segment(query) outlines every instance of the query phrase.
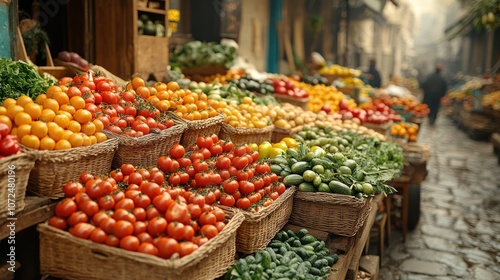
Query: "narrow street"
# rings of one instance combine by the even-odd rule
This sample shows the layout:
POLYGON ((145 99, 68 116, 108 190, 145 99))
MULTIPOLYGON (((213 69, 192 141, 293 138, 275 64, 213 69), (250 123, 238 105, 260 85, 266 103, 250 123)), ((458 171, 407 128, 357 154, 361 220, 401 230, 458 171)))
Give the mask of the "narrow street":
POLYGON ((421 215, 417 227, 409 233, 406 243, 401 242, 401 231, 393 228, 390 243, 386 249, 381 264, 380 279, 390 280, 463 279, 500 279, 500 199, 500 168, 490 143, 485 141, 474 141, 468 138, 466 134, 455 126, 451 119, 442 112, 435 126, 423 125, 417 142, 430 144, 432 148, 432 156, 427 165, 428 175, 426 179, 421 185, 421 215))

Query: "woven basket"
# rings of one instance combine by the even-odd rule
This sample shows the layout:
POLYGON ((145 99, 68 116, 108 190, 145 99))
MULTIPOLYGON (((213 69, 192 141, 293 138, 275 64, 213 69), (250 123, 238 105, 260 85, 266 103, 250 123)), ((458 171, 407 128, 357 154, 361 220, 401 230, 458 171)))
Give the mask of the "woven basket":
POLYGON ((309 101, 309 98, 298 98, 286 95, 280 94, 277 94, 273 95, 275 98, 277 100, 281 103, 288 103, 306 110, 308 109, 307 105, 309 101))
POLYGON ((109 280, 112 273, 112 278, 126 280, 147 279, 151 280, 156 279, 182 280, 191 279, 215 279, 223 275, 234 262, 236 253, 236 231, 244 219, 243 213, 235 213, 226 225, 223 231, 191 254, 182 258, 174 260, 167 260, 141 253, 128 251, 113 247, 74 237, 69 233, 50 226, 46 223, 39 224, 37 228, 40 234, 40 268, 42 274, 68 279, 80 279, 109 280))
POLYGON ((173 119, 183 122, 187 124, 187 129, 183 133, 180 142, 184 147, 194 144, 199 136, 208 136, 214 134, 218 135, 221 129, 221 125, 225 118, 223 114, 219 114, 216 116, 205 120, 189 121, 183 119, 172 113, 170 113, 173 119))
POLYGON ((84 171, 95 175, 99 175, 107 173, 111 170, 111 165, 114 155, 119 143, 117 139, 109 139, 105 141, 94 145, 84 147, 72 148, 67 150, 51 151, 35 150, 22 146, 23 151, 33 155, 36 160, 35 166, 31 171, 29 178, 28 191, 37 196, 53 198, 59 198, 64 196, 62 186, 69 181, 75 181, 79 179, 80 174, 84 171))
POLYGON ((290 223, 296 225, 327 232, 337 235, 349 237, 353 236, 357 233, 358 229, 362 227, 370 211, 372 198, 366 199, 359 199, 349 195, 334 194, 326 193, 297 192, 294 197, 293 210, 290 219, 290 223))
POLYGON ((261 129, 257 128, 235 128, 230 125, 223 123, 219 135, 219 139, 229 139, 236 144, 255 143, 259 144, 264 141, 271 141, 272 134, 275 127, 272 125, 261 129))
MULTIPOLYGON (((246 254, 250 254, 265 248, 272 239, 288 221, 292 212, 294 194, 296 191, 296 186, 288 189, 275 201, 271 205, 256 213, 252 213, 244 211, 237 211, 239 212, 243 212, 245 219, 237 231, 236 246, 236 251, 246 254)), ((222 206, 218 206, 230 215, 232 208, 222 206)))
POLYGON ((271 143, 276 143, 280 141, 284 138, 287 137, 291 137, 302 130, 302 126, 299 126, 288 130, 276 127, 275 128, 272 133, 271 139, 271 143))
POLYGON ((24 210, 25 205, 25 201, 24 201, 30 173, 35 164, 34 157, 28 154, 22 153, 6 157, 0 160, 0 218, 3 219, 9 216, 13 216, 18 213, 24 210), (11 203, 15 201, 15 206, 11 203))
POLYGON ((168 154, 169 149, 176 143, 180 141, 182 134, 187 128, 186 124, 175 120, 175 125, 158 133, 150 133, 141 137, 132 137, 124 135, 120 135, 103 129, 108 138, 115 138, 119 140, 119 146, 114 156, 112 163, 112 168, 119 168, 122 164, 127 163, 135 165, 151 166, 156 164, 159 157, 168 154))

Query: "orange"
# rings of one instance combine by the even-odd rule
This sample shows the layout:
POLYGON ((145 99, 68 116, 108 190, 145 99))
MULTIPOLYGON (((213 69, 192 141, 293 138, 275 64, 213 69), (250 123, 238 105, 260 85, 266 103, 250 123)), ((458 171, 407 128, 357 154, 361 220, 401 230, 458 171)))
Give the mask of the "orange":
POLYGON ((142 86, 145 86, 145 80, 140 77, 135 77, 130 81, 132 82, 130 82, 133 89, 136 89, 142 86))
POLYGON ((65 104, 60 107, 60 111, 64 111, 70 113, 68 114, 74 115, 74 114, 76 111, 75 107, 71 106, 73 105, 67 104, 65 104))
POLYGON ((103 142, 107 140, 107 136, 103 133, 101 132, 97 132, 93 135, 96 137, 97 141, 97 143, 99 143, 103 142))
POLYGON ((93 135, 96 131, 96 127, 94 123, 93 122, 89 122, 87 123, 82 125, 81 128, 81 132, 88 136, 89 136, 93 135))
POLYGON ((101 120, 97 119, 96 119, 94 120, 93 121, 93 122, 96 128, 96 131, 94 132, 100 132, 104 129, 104 125, 101 120))
POLYGON ((40 140, 40 150, 52 150, 54 149, 56 144, 55 140, 47 136, 40 140))
POLYGON ((56 94, 54 93, 62 92, 62 89, 58 86, 52 86, 47 89, 46 94, 48 98, 54 98, 52 97, 56 94))
POLYGON ((56 100, 59 104, 60 105, 64 105, 69 103, 69 98, 67 94, 63 92, 55 92, 52 98, 56 100))
POLYGON ((163 100, 159 101, 159 102, 155 104, 155 107, 161 111, 165 112, 166 110, 167 112, 170 107, 170 102, 167 100, 163 100))
POLYGON ((129 82, 128 84, 127 82, 125 89, 128 90, 133 90, 133 87, 131 82, 129 82))
POLYGON ((62 140, 59 140, 56 144, 54 148, 55 150, 59 150, 70 149, 71 147, 71 146, 70 142, 64 139, 60 139, 62 140))
POLYGON ((35 103, 32 102, 27 104, 24 107, 24 112, 28 113, 31 117, 34 120, 39 119, 42 114, 42 106, 39 105, 35 103))
POLYGON ((156 96, 151 96, 146 100, 152 103, 154 105, 155 105, 161 100, 156 96))
POLYGON ((207 119, 209 118, 209 114, 208 111, 204 110, 202 111, 200 111, 201 119, 207 119))
POLYGON ((79 96, 74 96, 70 99, 69 104, 71 105, 77 110, 85 108, 85 99, 79 96))
POLYGON ((70 135, 67 140, 69 141, 72 147, 79 147, 83 146, 84 140, 84 139, 81 133, 74 133, 70 135))
POLYGON ((57 112, 59 109, 59 104, 56 100, 51 98, 47 98, 47 99, 43 101, 43 108, 46 109, 50 109, 55 112, 57 112))
POLYGON ((75 132, 73 132, 69 130, 65 130, 63 131, 63 135, 62 139, 68 140, 68 138, 75 132))
POLYGON ((70 118, 68 118, 68 116, 64 114, 58 114, 54 117, 53 121, 59 126, 64 129, 66 129, 68 126, 70 122, 70 118))
POLYGON ((33 101, 30 97, 25 95, 22 95, 17 99, 16 104, 23 107, 27 104, 33 102, 33 101))
POLYGON ((6 108, 10 107, 9 106, 17 103, 15 99, 11 98, 6 98, 8 99, 5 99, 2 105, 6 108))
POLYGON ((67 129, 75 133, 77 133, 81 131, 82 127, 80 123, 74 120, 71 120, 68 125, 67 129))
POLYGON ((12 128, 12 129, 9 133, 12 135, 17 137, 17 132, 18 128, 16 127, 12 128))
POLYGON ((161 100, 168 100, 170 96, 168 92, 164 90, 160 91, 159 91, 156 96, 157 97, 161 100))
POLYGON ((80 124, 84 124, 90 122, 92 118, 92 116, 91 112, 85 109, 78 109, 74 115, 74 119, 80 123, 80 124))
POLYGON ((62 92, 66 93, 68 89, 69 88, 65 85, 60 85, 59 87, 61 88, 62 92))
POLYGON ((13 104, 8 107, 7 108, 7 115, 11 120, 15 120, 14 119, 17 113, 25 111, 24 110, 24 108, 18 105, 13 104))
POLYGON ((161 82, 157 82, 154 84, 154 88, 158 91, 158 93, 162 91, 166 91, 167 89, 167 85, 165 83, 161 82))
POLYGON ((30 135, 31 133, 31 125, 27 124, 24 124, 17 127, 17 134, 18 140, 20 140, 26 135, 30 135))
POLYGON ((24 135, 21 140, 21 144, 25 145, 27 147, 34 149, 39 149, 40 145, 40 140, 37 136, 27 134, 29 135, 24 135))
POLYGON ((156 88, 154 87, 148 87, 150 94, 150 96, 155 96, 158 92, 156 88))
POLYGON ((55 127, 51 126, 49 126, 48 131, 49 137, 53 139, 57 142, 58 141, 62 139, 63 139, 64 133, 65 130, 62 128, 56 125, 55 127))
POLYGON ((84 134, 82 134, 83 138, 83 146, 90 146, 92 143, 91 139, 89 138, 90 137, 84 134))
POLYGON ((180 87, 178 83, 174 81, 170 81, 172 82, 167 83, 167 88, 170 90, 175 91, 180 89, 180 87))
POLYGON ((137 95, 138 95, 144 98, 144 99, 148 99, 151 96, 150 91, 147 87, 143 86, 141 86, 135 89, 137 95))
POLYGON ((12 127, 12 122, 10 118, 8 116, 4 115, 0 115, 0 123, 4 123, 8 125, 9 129, 9 133, 11 131, 12 127))
POLYGON ((56 112, 56 116, 58 114, 66 115, 71 121, 73 119, 73 115, 70 113, 66 111, 60 110, 56 112))
POLYGON ((6 115, 7 111, 7 110, 4 106, 0 106, 0 115, 6 115))
POLYGON ((18 112, 15 116, 14 121, 17 126, 19 126, 23 124, 30 124, 32 123, 32 119, 30 115, 28 113, 24 112, 18 112))
POLYGON ((41 121, 36 121, 31 124, 31 134, 36 136, 40 139, 41 139, 47 136, 48 132, 48 128, 47 124, 41 121))
POLYGON ((89 136, 89 138, 91 142, 90 146, 91 145, 93 145, 97 143, 97 137, 93 135, 89 136))
POLYGON ((45 122, 51 122, 54 118, 56 116, 55 112, 49 109, 43 109, 41 113, 41 115, 39 119, 45 122))
POLYGON ((41 94, 37 96, 35 100, 35 104, 36 103, 40 105, 42 105, 44 100, 46 100, 48 98, 46 94, 41 94))

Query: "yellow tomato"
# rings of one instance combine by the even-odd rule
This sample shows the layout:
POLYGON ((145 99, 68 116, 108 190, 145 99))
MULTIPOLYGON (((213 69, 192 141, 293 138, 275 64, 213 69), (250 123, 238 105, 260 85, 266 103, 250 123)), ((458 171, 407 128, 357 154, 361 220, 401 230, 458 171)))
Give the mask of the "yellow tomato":
POLYGON ((273 147, 273 148, 270 149, 269 157, 272 159, 276 157, 277 155, 281 155, 285 153, 285 150, 278 148, 273 147))
POLYGON ((286 143, 284 144, 286 144, 288 148, 293 148, 297 146, 298 146, 298 142, 294 138, 288 137, 286 137, 281 140, 282 141, 286 143))
POLYGON ((283 141, 280 141, 280 142, 273 144, 272 147, 275 148, 282 149, 280 150, 286 151, 288 148, 287 144, 283 141))

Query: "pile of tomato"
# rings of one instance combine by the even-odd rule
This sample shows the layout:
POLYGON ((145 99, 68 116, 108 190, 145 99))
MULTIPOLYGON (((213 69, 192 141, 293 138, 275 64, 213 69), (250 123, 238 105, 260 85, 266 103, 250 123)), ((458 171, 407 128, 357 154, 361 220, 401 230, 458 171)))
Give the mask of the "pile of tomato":
POLYGON ((158 159, 158 167, 165 172, 165 180, 172 186, 180 186, 190 189, 203 196, 207 202, 213 203, 217 202, 222 205, 229 207, 235 207, 245 210, 256 212, 269 205, 285 192, 286 188, 277 175, 271 172, 269 164, 264 161, 259 161, 259 152, 251 149, 248 145, 236 145, 228 140, 221 140, 215 135, 205 137, 199 136, 195 144, 187 148, 176 143, 169 151, 169 156, 163 156, 158 159))
POLYGON ((6 125, 8 124, 0 123, 0 160, 1 158, 16 154, 21 152, 19 144, 16 137, 12 135, 9 134, 9 127, 6 125))
POLYGON ((275 94, 286 95, 293 97, 302 98, 307 98, 309 97, 309 93, 305 90, 295 86, 295 83, 290 80, 285 80, 277 79, 273 81, 274 90, 275 88, 275 94))

